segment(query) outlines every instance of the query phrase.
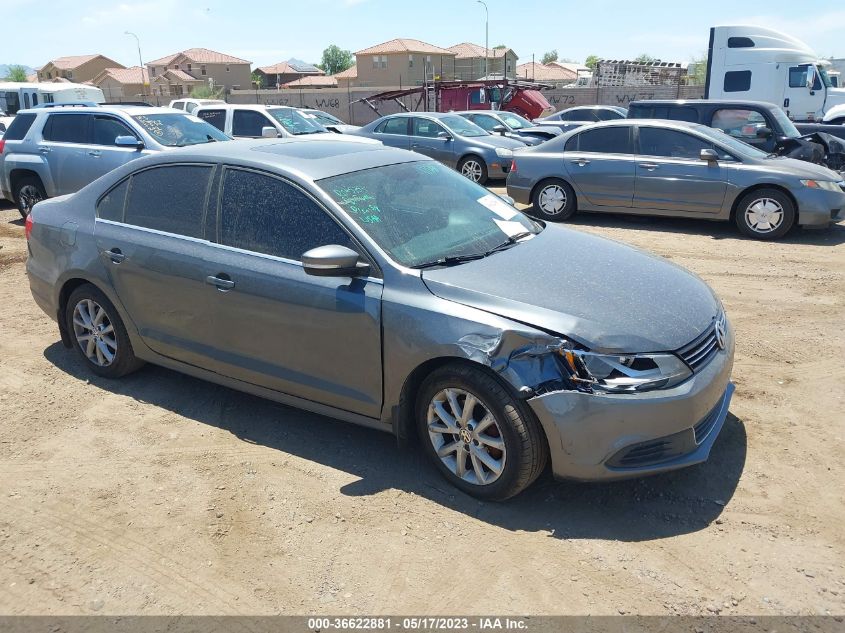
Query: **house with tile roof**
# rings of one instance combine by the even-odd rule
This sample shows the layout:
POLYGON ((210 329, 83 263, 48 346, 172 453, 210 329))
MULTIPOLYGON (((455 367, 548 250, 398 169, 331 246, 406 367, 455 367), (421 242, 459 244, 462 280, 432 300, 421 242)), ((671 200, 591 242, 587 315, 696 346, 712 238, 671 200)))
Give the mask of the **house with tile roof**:
POLYGON ((353 65, 349 69, 336 73, 332 76, 336 80, 338 87, 347 88, 357 86, 357 65, 353 65))
POLYGON ((425 80, 427 70, 428 75, 443 79, 452 79, 454 75, 455 58, 456 54, 452 51, 419 40, 404 38, 397 38, 356 52, 356 86, 412 86, 421 85, 425 80))
POLYGON ((251 62, 226 54, 203 48, 193 48, 173 54, 146 63, 152 85, 157 95, 182 96, 188 95, 193 88, 199 85, 213 83, 215 88, 234 89, 248 89, 252 86, 251 79, 251 62))
POLYGON ((454 78, 461 80, 472 80, 479 79, 485 76, 515 78, 518 56, 511 48, 502 48, 488 49, 472 43, 464 42, 450 47, 447 49, 455 53, 454 78))
POLYGON ((137 66, 127 68, 107 68, 94 78, 91 83, 102 90, 107 102, 138 101, 150 96, 151 92, 150 78, 147 70, 137 66))
POLYGON ((532 81, 536 81, 552 85, 556 87, 563 87, 576 81, 578 75, 577 64, 566 64, 554 62, 545 65, 538 62, 530 62, 521 64, 516 67, 516 77, 519 79, 526 79, 532 81))
POLYGON ((81 83, 91 81, 104 70, 108 68, 125 68, 123 65, 103 55, 97 54, 86 55, 68 56, 57 58, 46 63, 37 72, 37 81, 48 82, 58 79, 64 79, 74 83, 81 83))
POLYGON ((324 88, 335 88, 339 86, 337 80, 334 76, 316 75, 305 76, 285 84, 281 85, 281 89, 324 88))
POLYGON ((273 88, 308 77, 324 76, 326 74, 322 70, 310 64, 303 64, 290 60, 268 66, 257 68, 254 73, 262 78, 261 88, 273 88))

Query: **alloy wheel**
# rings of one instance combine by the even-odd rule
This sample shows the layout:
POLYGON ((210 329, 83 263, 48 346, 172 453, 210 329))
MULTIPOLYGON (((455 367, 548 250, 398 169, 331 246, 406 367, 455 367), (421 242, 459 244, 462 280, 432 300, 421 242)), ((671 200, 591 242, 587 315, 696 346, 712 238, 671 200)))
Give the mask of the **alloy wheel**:
POLYGON ((105 367, 111 365, 115 358, 117 350, 117 343, 113 326, 105 310, 97 303, 90 299, 83 299, 76 304, 73 313, 73 323, 74 335, 78 344, 89 361, 98 366, 105 367))
POLYGON ((745 219, 748 226, 754 231, 758 233, 770 233, 778 229, 782 223, 784 218, 784 211, 782 205, 777 201, 771 198, 761 198, 754 201, 746 208, 745 215, 745 219))
POLYGON ((25 216, 30 214, 34 205, 43 199, 41 193, 35 185, 24 185, 19 192, 20 207, 25 216))
POLYGON ((559 185, 549 185, 540 192, 538 199, 540 209, 547 215, 552 216, 560 214, 567 204, 567 195, 565 190, 559 185))
POLYGON ((495 417, 477 396, 465 390, 447 387, 435 394, 428 407, 427 420, 428 435, 437 455, 445 466, 460 479, 475 485, 487 485, 496 481, 504 472, 507 455, 503 435, 495 417))
POLYGON ((468 160, 463 163, 460 173, 474 182, 479 182, 482 176, 482 166, 475 160, 468 160))

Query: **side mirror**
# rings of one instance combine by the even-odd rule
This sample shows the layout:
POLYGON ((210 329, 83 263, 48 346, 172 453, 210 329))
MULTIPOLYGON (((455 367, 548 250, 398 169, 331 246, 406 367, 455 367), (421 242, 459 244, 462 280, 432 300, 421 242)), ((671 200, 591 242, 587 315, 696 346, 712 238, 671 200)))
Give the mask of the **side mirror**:
POLYGON ((716 151, 712 149, 702 149, 700 152, 700 159, 709 163, 712 162, 718 162, 718 155, 716 151))
POLYGON ((447 141, 452 140, 452 136, 447 132, 443 131, 439 131, 441 132, 438 132, 437 137, 443 139, 447 141))
POLYGON ((811 65, 807 67, 806 84, 806 88, 812 92, 815 82, 816 74, 816 70, 814 66, 811 65))
POLYGON ((277 138, 280 136, 278 131, 275 127, 269 126, 263 126, 261 133, 262 138, 277 138))
POLYGON ((114 145, 120 147, 129 147, 134 148, 140 150, 145 148, 144 142, 131 135, 123 135, 115 138, 114 145))
POLYGON ((365 275, 369 272, 369 265, 361 261, 358 253, 344 246, 332 244, 318 247, 310 250, 302 255, 301 260, 306 274, 327 277, 355 277, 365 275))
POLYGON ((756 134, 757 138, 770 138, 774 132, 769 128, 764 126, 757 129, 756 134))
POLYGON ((493 133, 494 132, 503 135, 506 133, 507 129, 504 125, 497 125, 492 128, 493 133))

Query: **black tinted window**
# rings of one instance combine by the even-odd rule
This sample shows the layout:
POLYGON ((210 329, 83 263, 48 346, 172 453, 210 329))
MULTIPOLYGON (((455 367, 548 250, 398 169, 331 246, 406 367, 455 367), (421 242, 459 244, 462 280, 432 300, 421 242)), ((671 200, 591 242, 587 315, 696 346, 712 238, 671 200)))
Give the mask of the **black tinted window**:
POLYGON ((44 130, 43 139, 56 142, 85 143, 88 141, 87 134, 87 126, 92 116, 85 114, 56 114, 50 116, 44 130))
POLYGON ((699 159, 701 149, 713 149, 712 143, 683 132, 658 128, 640 127, 639 132, 640 155, 690 159, 699 159))
POLYGON ((740 92, 750 90, 752 73, 749 71, 732 71, 730 72, 726 72, 724 78, 724 92, 740 92))
POLYGON ((389 119, 380 124, 375 131, 379 133, 404 135, 407 134, 407 123, 408 119, 404 117, 399 117, 397 118, 389 119))
POLYGON ((730 37, 728 40, 728 48, 739 48, 754 47, 755 45, 753 40, 747 37, 730 37))
POLYGON ((598 121, 622 119, 625 118, 622 114, 613 110, 595 110, 594 113, 598 121))
POLYGON ((235 110, 233 114, 232 131, 232 136, 261 137, 263 127, 275 127, 271 121, 266 116, 260 112, 251 110, 235 110))
POLYGON ((9 126, 4 136, 5 140, 19 140, 23 139, 30 128, 36 117, 36 114, 17 114, 9 126))
MULTIPOLYGON (((583 152, 619 153, 626 154, 633 153, 630 141, 630 127, 603 127, 598 129, 588 130, 577 135, 578 143, 577 150, 583 152)), ((570 147, 570 143, 567 143, 567 149, 575 149, 574 147, 570 147)))
POLYGON ((238 170, 227 170, 224 179, 221 210, 220 243, 238 248, 299 261, 303 253, 315 247, 331 244, 337 244, 355 248, 348 235, 333 219, 308 196, 293 186, 275 178, 253 172, 238 170))
POLYGON ((132 175, 124 219, 126 223, 176 234, 199 238, 203 237, 203 214, 210 175, 212 170, 211 166, 187 165, 176 165, 153 168, 132 175))
POLYGON ((115 139, 119 136, 128 136, 137 137, 124 123, 114 118, 106 116, 95 116, 93 124, 93 143, 100 145, 115 145, 115 139))
POLYGON ((97 205, 97 216, 102 219, 117 221, 123 221, 123 212, 126 196, 129 186, 129 177, 116 186, 101 198, 97 205))
POLYGON ((226 111, 221 109, 217 109, 215 110, 208 110, 197 113, 196 116, 201 119, 212 125, 221 131, 225 131, 225 125, 226 111))
POLYGON ((565 121, 588 121, 593 122, 598 120, 592 110, 573 110, 571 111, 566 111, 561 114, 560 120, 565 121))
POLYGON ((414 118, 412 125, 413 130, 411 135, 416 136, 432 138, 436 138, 440 132, 445 132, 445 129, 437 123, 428 119, 414 118))

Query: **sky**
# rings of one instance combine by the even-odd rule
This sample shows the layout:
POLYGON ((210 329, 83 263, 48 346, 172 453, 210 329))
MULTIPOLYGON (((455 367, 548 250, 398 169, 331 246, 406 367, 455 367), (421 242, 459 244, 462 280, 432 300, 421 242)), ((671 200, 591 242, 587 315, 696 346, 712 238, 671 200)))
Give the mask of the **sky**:
MULTIPOLYGON (((203 47, 231 54, 261 66, 293 58, 318 63, 325 47, 334 44, 353 52, 396 37, 415 38, 443 47, 466 41, 485 44, 485 8, 475 0, 313 0, 303 1, 163 0, 115 1, 71 0, 0 0, 0 63, 17 63, 38 67, 58 56, 101 53, 127 66, 139 63, 135 39, 125 34, 127 30, 138 34, 144 62, 189 48, 203 47)), ((750 24, 773 27, 803 40, 821 56, 845 57, 845 4, 840 1, 732 0, 638 2, 606 0, 486 0, 489 11, 489 46, 504 44, 516 50, 521 64, 555 48, 561 58, 583 61, 591 53, 607 59, 629 59, 645 52, 666 61, 687 61, 706 54, 709 27, 718 24, 750 24)))

